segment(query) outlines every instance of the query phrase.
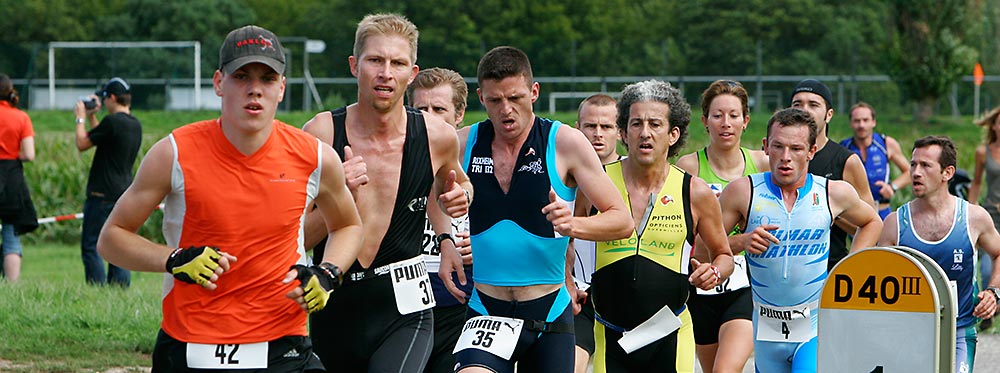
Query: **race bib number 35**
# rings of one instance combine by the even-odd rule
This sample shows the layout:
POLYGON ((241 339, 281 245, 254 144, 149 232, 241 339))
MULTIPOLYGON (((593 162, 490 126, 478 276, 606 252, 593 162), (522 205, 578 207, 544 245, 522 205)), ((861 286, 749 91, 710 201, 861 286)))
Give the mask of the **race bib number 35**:
POLYGON ((757 317, 756 339, 761 341, 784 342, 806 342, 816 335, 813 332, 811 318, 811 309, 815 309, 815 304, 805 304, 789 307, 774 307, 755 303, 754 311, 757 317))
POLYGON ((432 308, 436 304, 426 266, 421 255, 410 259, 390 264, 390 275, 392 280, 398 312, 404 315, 432 308))
POLYGON ((503 317, 483 316, 477 316, 468 320, 463 327, 462 332, 453 353, 469 348, 473 348, 485 351, 506 360, 510 360, 518 341, 523 324, 523 320, 503 317))
POLYGON ((266 369, 268 357, 268 342, 246 344, 204 344, 188 343, 186 350, 187 363, 189 368, 204 369, 266 369))

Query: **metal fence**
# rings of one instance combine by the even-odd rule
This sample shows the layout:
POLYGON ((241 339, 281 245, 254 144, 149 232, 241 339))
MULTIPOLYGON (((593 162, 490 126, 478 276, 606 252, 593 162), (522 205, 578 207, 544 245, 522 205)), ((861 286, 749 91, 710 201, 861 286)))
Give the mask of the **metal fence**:
MULTIPOLYGON (((833 92, 835 112, 845 112, 857 101, 866 101, 883 113, 910 114, 915 107, 908 103, 905 96, 887 75, 743 75, 739 76, 625 76, 603 77, 534 77, 541 86, 541 96, 535 110, 560 111, 575 111, 579 102, 590 94, 600 92, 616 95, 625 84, 650 79, 666 80, 679 88, 694 108, 700 107, 700 93, 712 82, 719 79, 742 81, 751 97, 753 113, 767 114, 789 105, 792 89, 797 82, 811 77, 827 84, 833 92)), ((211 94, 203 94, 202 103, 194 102, 189 96, 193 89, 190 79, 128 79, 133 88, 133 106, 138 109, 167 110, 218 109, 218 98, 211 94)), ((302 77, 288 77, 285 98, 281 106, 282 110, 316 110, 329 109, 356 101, 356 79, 352 77, 313 78, 317 95, 307 94, 311 88, 308 80, 302 77)), ((939 101, 936 111, 944 115, 974 115, 973 78, 970 74, 954 84, 950 93, 939 101)), ((55 79, 57 108, 68 109, 79 93, 94 92, 107 78, 97 79, 55 79)), ((38 97, 49 97, 49 79, 13 79, 14 84, 20 92, 26 107, 32 109, 48 109, 48 101, 38 97)), ((979 107, 986 110, 1000 104, 1000 75, 985 76, 979 107)), ((475 93, 477 86, 476 78, 466 78, 469 88, 469 110, 483 110, 475 93)), ((202 85, 202 92, 212 92, 211 85, 202 85)))

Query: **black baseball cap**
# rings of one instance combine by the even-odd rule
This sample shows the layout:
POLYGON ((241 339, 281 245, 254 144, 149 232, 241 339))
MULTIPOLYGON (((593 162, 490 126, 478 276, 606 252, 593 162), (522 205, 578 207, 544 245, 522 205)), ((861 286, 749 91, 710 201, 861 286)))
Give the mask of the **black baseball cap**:
POLYGON ((810 92, 819 95, 825 100, 827 108, 832 108, 832 94, 829 88, 823 83, 815 79, 805 79, 798 83, 793 90, 793 96, 800 92, 810 92))
POLYGON ((113 77, 103 85, 101 89, 94 93, 99 97, 104 98, 108 97, 113 94, 114 95, 119 96, 130 93, 130 88, 129 84, 119 77, 113 77))
POLYGON ((228 74, 249 63, 263 63, 282 75, 285 68, 285 56, 284 51, 277 36, 269 30, 253 25, 247 25, 229 32, 219 50, 219 69, 228 74))

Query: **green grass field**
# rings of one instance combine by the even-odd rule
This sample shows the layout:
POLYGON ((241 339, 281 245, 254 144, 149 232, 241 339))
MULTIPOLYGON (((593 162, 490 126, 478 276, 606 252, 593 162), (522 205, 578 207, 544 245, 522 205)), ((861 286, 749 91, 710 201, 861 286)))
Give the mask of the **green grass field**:
MULTIPOLYGON (((160 319, 161 274, 133 273, 131 289, 97 288, 85 285, 78 246, 80 221, 68 221, 48 225, 24 238, 25 250, 21 283, 14 284, 0 282, 0 371, 31 372, 77 372, 106 371, 112 368, 150 366, 150 355, 160 319)), ((36 129, 37 159, 25 167, 40 217, 81 211, 84 186, 93 151, 78 153, 73 145, 73 115, 67 111, 30 111, 36 129)), ((960 167, 971 170, 974 150, 981 138, 981 130, 971 124, 971 118, 938 118, 934 124, 919 126, 902 117, 880 117, 878 130, 898 138, 906 153, 910 151, 914 139, 927 134, 950 135, 958 145, 960 167)), ((181 124, 218 117, 218 112, 135 112, 145 127, 142 154, 156 141, 181 124)), ((767 115, 753 115, 751 124, 744 138, 744 146, 759 149, 766 125, 767 115)), ((690 136, 682 154, 699 149, 707 143, 706 133, 696 112, 689 128, 690 136)), ((851 135, 846 116, 838 113, 831 125, 830 137, 838 140, 851 135)), ((154 214, 140 232, 149 239, 161 241, 158 212, 154 214)), ((300 128, 314 113, 279 113, 278 118, 300 128)), ((572 124, 576 113, 557 113, 553 118, 572 124)), ((483 112, 471 112, 466 115, 468 124, 486 117, 483 112)), ((893 202, 898 205, 910 197, 909 189, 904 189, 893 202)))
POLYGON ((125 290, 115 287, 94 287, 85 284, 78 246, 43 244, 25 247, 21 280, 16 284, 0 283, 0 362, 0 371, 49 372, 76 372, 103 371, 113 367, 149 366, 152 349, 161 316, 159 305, 163 275, 156 273, 132 273, 132 288, 125 290))

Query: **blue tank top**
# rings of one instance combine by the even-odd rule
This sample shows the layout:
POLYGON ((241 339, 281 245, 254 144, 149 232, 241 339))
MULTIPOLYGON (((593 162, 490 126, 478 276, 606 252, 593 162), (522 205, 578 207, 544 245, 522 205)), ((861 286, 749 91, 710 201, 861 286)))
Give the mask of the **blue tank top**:
POLYGON ((886 183, 890 183, 890 166, 884 134, 877 133, 873 133, 873 142, 866 148, 867 157, 862 157, 860 148, 853 142, 853 138, 848 138, 841 141, 840 144, 857 155, 862 159, 874 201, 879 202, 890 202, 879 193, 880 188, 875 183, 879 181, 886 183))
POLYGON ((566 255, 569 238, 558 234, 540 210, 549 203, 549 189, 554 190, 558 197, 572 209, 577 189, 565 186, 556 171, 556 134, 562 123, 537 117, 519 152, 507 194, 503 191, 493 172, 492 144, 494 139, 494 126, 489 119, 471 126, 464 155, 463 166, 475 190, 475 197, 469 209, 469 224, 474 266, 473 277, 475 282, 498 286, 523 286, 543 284, 562 284, 565 280, 566 255))
POLYGON ((785 307, 818 301, 827 273, 827 261, 829 257, 829 234, 833 220, 828 201, 827 178, 807 173, 805 185, 798 189, 798 196, 790 213, 786 209, 778 186, 772 183, 770 171, 749 176, 751 181, 751 199, 748 211, 746 233, 763 224, 773 224, 781 227, 772 232, 781 243, 771 245, 761 254, 746 253, 750 273, 753 298, 755 302, 773 306, 785 307))
POLYGON ((930 257, 944 270, 950 281, 954 282, 958 301, 957 324, 958 328, 970 326, 976 322, 972 314, 975 303, 975 296, 978 286, 975 279, 975 269, 977 254, 969 234, 968 217, 968 205, 965 200, 955 197, 957 203, 954 220, 951 230, 945 238, 934 242, 928 241, 920 237, 913 229, 909 202, 899 208, 897 212, 898 232, 897 241, 899 245, 917 249, 930 257))

